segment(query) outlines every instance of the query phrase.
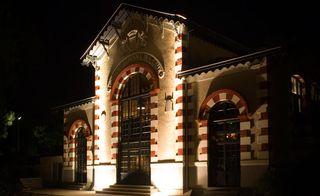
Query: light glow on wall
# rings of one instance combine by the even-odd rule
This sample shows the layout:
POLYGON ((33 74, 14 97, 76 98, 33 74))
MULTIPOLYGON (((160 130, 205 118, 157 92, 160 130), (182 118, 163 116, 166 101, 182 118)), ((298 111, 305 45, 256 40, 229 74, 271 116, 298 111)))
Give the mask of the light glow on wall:
POLYGON ((152 172, 151 178, 152 184, 156 186, 161 193, 157 193, 160 194, 165 195, 180 194, 177 191, 181 190, 182 192, 183 186, 183 167, 182 163, 162 163, 158 164, 151 164, 151 174, 152 172))
POLYGON ((115 184, 116 182, 116 170, 115 166, 111 165, 113 166, 95 166, 95 183, 94 190, 99 191, 103 190, 105 188, 109 188, 109 186, 115 184))
POLYGON ((152 195, 150 196, 167 196, 167 194, 160 192, 155 192, 150 194, 152 195))
POLYGON ((107 139, 106 132, 106 125, 105 123, 106 119, 106 115, 101 113, 99 121, 99 140, 97 141, 99 148, 99 155, 98 153, 99 161, 102 162, 107 162, 106 151, 106 137, 107 139))

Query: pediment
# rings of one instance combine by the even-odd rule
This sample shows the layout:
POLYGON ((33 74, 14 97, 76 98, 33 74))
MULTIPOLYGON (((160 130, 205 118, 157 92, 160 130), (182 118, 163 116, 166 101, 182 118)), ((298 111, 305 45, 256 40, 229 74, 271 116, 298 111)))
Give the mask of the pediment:
POLYGON ((179 25, 184 25, 178 20, 174 20, 177 16, 173 17, 169 14, 163 13, 159 15, 149 10, 143 8, 139 8, 125 4, 121 4, 113 15, 109 20, 89 47, 86 51, 81 57, 81 61, 83 65, 94 65, 94 61, 101 58, 105 54, 109 54, 110 50, 117 40, 130 49, 135 50, 134 46, 135 47, 143 47, 146 43, 146 38, 148 30, 148 26, 151 24, 158 26, 161 31, 166 28, 177 32, 181 29, 179 25), (130 44, 134 42, 136 44, 130 44))
POLYGON ((185 33, 184 37, 188 37, 189 43, 185 43, 188 47, 188 56, 183 53, 184 63, 184 69, 190 69, 196 66, 201 66, 206 64, 218 62, 218 61, 236 57, 251 52, 251 50, 240 44, 208 29, 192 22, 181 15, 162 12, 126 4, 121 4, 114 13, 82 56, 80 61, 84 65, 91 65, 95 66, 95 61, 101 59, 105 54, 109 58, 110 51, 117 41, 118 41, 125 50, 129 53, 136 52, 147 45, 149 26, 152 25, 158 27, 161 32, 163 39, 164 37, 164 29, 170 29, 178 34, 185 33))

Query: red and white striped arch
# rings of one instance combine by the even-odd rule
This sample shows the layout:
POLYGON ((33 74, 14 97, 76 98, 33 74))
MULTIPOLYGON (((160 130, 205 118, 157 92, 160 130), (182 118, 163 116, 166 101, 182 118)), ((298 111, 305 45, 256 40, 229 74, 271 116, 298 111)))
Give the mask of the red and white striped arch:
POLYGON ((218 102, 227 100, 235 104, 239 111, 239 115, 241 116, 245 114, 247 114, 248 110, 247 104, 246 103, 242 96, 238 93, 232 90, 228 89, 222 89, 217 91, 216 91, 211 94, 205 99, 201 105, 199 114, 199 118, 200 120, 203 119, 213 106, 218 102))
POLYGON ((206 161, 208 153, 208 123, 206 117, 212 107, 217 103, 221 101, 229 101, 235 104, 239 111, 240 127, 240 156, 241 160, 247 159, 251 159, 251 141, 250 134, 251 124, 248 118, 248 108, 246 103, 243 97, 238 93, 232 90, 228 89, 221 89, 210 94, 202 103, 200 107, 199 116, 198 123, 199 121, 198 128, 198 136, 200 140, 198 148, 198 160, 206 161))
POLYGON ((83 120, 81 119, 77 119, 79 120, 75 120, 70 127, 68 134, 68 137, 65 136, 64 139, 64 165, 67 166, 71 166, 71 168, 74 164, 75 158, 75 139, 76 133, 80 128, 84 128, 86 137, 87 137, 87 161, 91 161, 92 157, 91 148, 92 147, 91 144, 92 138, 90 126, 83 120))
POLYGON ((150 140, 151 146, 151 162, 157 162, 157 154, 158 145, 157 147, 158 136, 157 129, 158 125, 158 121, 157 117, 158 113, 158 108, 157 103, 158 103, 159 83, 158 75, 154 73, 156 72, 150 66, 143 64, 131 64, 123 69, 120 73, 116 78, 112 86, 111 95, 111 100, 112 104, 111 109, 111 164, 115 164, 116 162, 118 152, 119 130, 119 117, 118 119, 119 111, 119 103, 118 101, 120 93, 126 82, 129 77, 134 74, 140 73, 144 75, 148 79, 150 86, 151 91, 150 92, 150 107, 151 123, 150 121, 151 127, 151 136, 150 140))
POLYGON ((75 120, 70 127, 68 137, 70 139, 74 139, 75 137, 76 132, 79 128, 83 127, 85 130, 85 134, 86 136, 90 135, 90 128, 86 122, 84 120, 80 119, 79 120, 75 120))
POLYGON ((144 75, 149 81, 151 85, 151 89, 154 89, 159 87, 159 83, 157 74, 155 74, 155 73, 151 67, 143 64, 132 64, 124 68, 116 78, 114 83, 112 86, 111 95, 111 99, 113 100, 117 100, 119 97, 120 91, 128 78, 129 78, 129 76, 136 73, 140 73, 144 75))

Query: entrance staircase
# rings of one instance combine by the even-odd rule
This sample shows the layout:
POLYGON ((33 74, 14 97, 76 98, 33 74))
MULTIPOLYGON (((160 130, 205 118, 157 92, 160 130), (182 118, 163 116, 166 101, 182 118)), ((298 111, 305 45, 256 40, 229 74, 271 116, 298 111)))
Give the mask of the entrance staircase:
POLYGON ((62 188, 72 190, 84 190, 88 189, 86 187, 87 183, 81 183, 72 182, 68 183, 64 183, 62 184, 62 188))
POLYGON ((42 188, 42 179, 40 178, 20 178, 20 182, 22 183, 23 187, 25 190, 36 189, 42 188))
POLYGON ((204 192, 200 195, 203 196, 214 196, 212 195, 217 196, 238 196, 239 194, 239 190, 235 188, 234 189, 230 188, 220 188, 210 189, 211 188, 204 190, 204 192))
POLYGON ((114 195, 139 196, 149 196, 154 193, 159 192, 157 188, 153 186, 141 185, 130 185, 114 184, 116 185, 112 185, 108 188, 104 189, 101 191, 96 191, 96 193, 101 193, 105 194, 114 195))

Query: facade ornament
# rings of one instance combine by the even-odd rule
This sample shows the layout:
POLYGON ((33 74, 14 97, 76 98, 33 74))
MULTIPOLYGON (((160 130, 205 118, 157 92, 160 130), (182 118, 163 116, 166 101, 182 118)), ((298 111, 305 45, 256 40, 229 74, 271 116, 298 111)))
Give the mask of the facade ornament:
POLYGON ((161 17, 157 20, 155 21, 157 21, 157 25, 159 28, 161 32, 161 38, 164 39, 164 21, 162 17, 161 17))
POLYGON ((86 55, 86 57, 89 61, 89 63, 88 64, 94 67, 96 71, 100 69, 99 65, 98 67, 96 63, 96 62, 98 58, 95 56, 91 55, 87 54, 89 55, 86 55))
POLYGON ((129 52, 136 51, 142 48, 146 47, 147 43, 147 37, 144 31, 140 31, 136 29, 129 31, 121 42, 122 46, 125 51, 123 52, 129 52))
POLYGON ((103 47, 104 50, 109 60, 110 53, 109 44, 109 42, 107 41, 105 41, 101 39, 100 38, 99 42, 103 47))
POLYGON ((147 34, 148 32, 148 28, 149 22, 148 21, 148 17, 146 14, 144 18, 145 18, 144 22, 145 20, 144 24, 145 22, 145 30, 147 34))
POLYGON ((128 65, 138 63, 144 63, 150 65, 153 69, 153 70, 157 72, 159 78, 163 78, 165 74, 165 71, 163 65, 156 57, 151 54, 144 52, 136 52, 132 54, 131 54, 126 57, 116 66, 114 68, 109 76, 108 81, 108 90, 110 90, 113 83, 115 79, 121 71, 125 67, 128 65))
POLYGON ((174 28, 174 29, 177 34, 178 35, 182 33, 182 25, 178 20, 177 22, 173 24, 174 28))

